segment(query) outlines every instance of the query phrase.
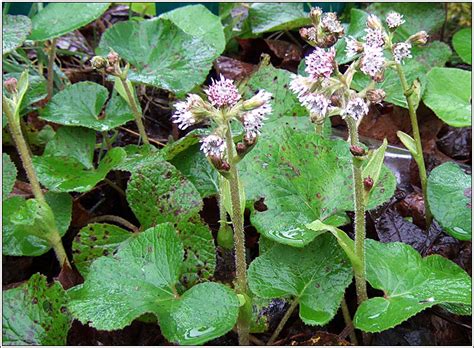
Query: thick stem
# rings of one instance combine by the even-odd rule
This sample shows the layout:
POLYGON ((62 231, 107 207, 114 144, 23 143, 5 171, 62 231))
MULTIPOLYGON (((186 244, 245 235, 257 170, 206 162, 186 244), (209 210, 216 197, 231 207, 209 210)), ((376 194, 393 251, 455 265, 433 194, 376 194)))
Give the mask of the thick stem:
POLYGON ((351 317, 345 298, 343 298, 341 304, 341 308, 344 320, 347 327, 349 327, 350 331, 349 335, 352 344, 357 346, 358 344, 357 338, 354 329, 353 323, 351 317))
POLYGON ((52 234, 52 238, 50 238, 50 243, 52 244, 54 251, 59 263, 61 268, 65 265, 67 265, 71 269, 71 265, 69 261, 60 236, 58 231, 56 229, 52 234))
MULTIPOLYGON (((236 263, 236 290, 238 294, 247 295, 247 277, 246 273, 247 269, 245 250, 245 238, 243 220, 243 215, 241 209, 241 204, 240 199, 238 173, 234 160, 234 145, 230 129, 230 125, 228 125, 226 135, 227 156, 230 163, 230 174, 229 181, 231 197, 232 211, 232 220, 234 231, 235 263, 236 263)), ((239 340, 239 345, 249 345, 249 320, 246 316, 246 313, 241 313, 237 325, 239 340)))
POLYGON ((285 325, 288 320, 299 303, 297 298, 294 298, 290 306, 279 323, 277 327, 271 337, 267 343, 267 345, 272 345, 278 337, 285 325))
POLYGON ((53 68, 54 62, 56 55, 56 45, 57 39, 53 39, 50 43, 51 44, 49 54, 48 64, 47 79, 47 97, 49 101, 52 98, 53 94, 54 72, 53 68))
MULTIPOLYGON (((358 304, 359 304, 368 299, 365 276, 365 233, 365 212, 364 189, 362 174, 362 163, 360 159, 353 155, 352 160, 354 195, 355 219, 355 253, 361 262, 362 268, 354 268, 358 304)), ((358 137, 356 121, 348 117, 347 123, 349 129, 350 145, 358 145, 358 137)))
POLYGON ((127 80, 126 78, 120 78, 123 87, 126 93, 129 103, 132 109, 139 132, 142 139, 145 144, 149 144, 149 140, 147 135, 145 129, 142 119, 142 116, 138 109, 135 99, 128 85, 127 80))
POLYGON ((424 201, 425 209, 425 213, 426 227, 427 229, 431 226, 432 216, 427 197, 427 176, 426 169, 423 156, 423 151, 420 134, 417 118, 415 107, 413 100, 410 96, 410 88, 406 79, 403 69, 401 65, 397 63, 396 68, 403 90, 408 106, 412 129, 413 131, 413 137, 415 141, 416 146, 417 156, 416 162, 418 166, 420 179, 424 201))

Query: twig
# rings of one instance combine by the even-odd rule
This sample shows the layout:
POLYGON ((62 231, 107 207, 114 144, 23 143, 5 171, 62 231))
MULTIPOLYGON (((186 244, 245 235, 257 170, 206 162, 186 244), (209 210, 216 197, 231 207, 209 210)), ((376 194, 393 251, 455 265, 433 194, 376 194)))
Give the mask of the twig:
POLYGON ((113 215, 101 215, 103 216, 98 216, 93 218, 89 220, 90 223, 97 222, 104 222, 108 221, 117 223, 128 228, 134 232, 135 233, 139 232, 139 228, 134 225, 125 219, 121 217, 113 215))
POLYGON ((281 320, 278 325, 271 337, 267 343, 267 345, 273 345, 273 344, 284 327, 287 321, 288 320, 299 303, 297 298, 295 298, 292 302, 290 306, 281 320))
MULTIPOLYGON (((358 345, 357 337, 356 337, 353 324, 351 317, 345 298, 344 297, 341 303, 341 308, 345 323, 346 323, 346 327, 343 331, 345 334, 347 328, 348 333, 350 336, 351 343, 354 345, 358 345)), ((344 337, 339 336, 344 339, 347 335, 346 333, 344 337)))
MULTIPOLYGON (((121 126, 118 128, 129 133, 135 136, 140 137, 140 134, 124 127, 121 126)), ((164 146, 167 145, 159 141, 155 140, 151 138, 148 138, 150 143, 153 143, 160 146, 164 146)))
POLYGON ((124 197, 126 197, 126 195, 125 191, 112 181, 109 179, 108 178, 104 178, 104 181, 113 188, 120 194, 124 197))

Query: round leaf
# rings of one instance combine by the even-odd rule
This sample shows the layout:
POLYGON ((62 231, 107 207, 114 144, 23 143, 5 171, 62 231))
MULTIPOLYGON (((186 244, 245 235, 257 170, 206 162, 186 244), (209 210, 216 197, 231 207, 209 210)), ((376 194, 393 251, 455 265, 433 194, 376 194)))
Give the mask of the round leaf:
POLYGON ((11 52, 22 45, 25 40, 30 33, 32 28, 30 19, 28 17, 20 15, 15 16, 11 15, 7 15, 3 17, 2 30, 3 39, 2 44, 2 54, 5 55, 11 52))
POLYGON ((16 181, 17 173, 17 169, 15 165, 11 160, 9 155, 3 152, 2 157, 2 200, 7 199, 13 188, 16 181))
POLYGON ((466 28, 459 31, 453 36, 452 43, 454 48, 456 52, 465 63, 472 64, 472 28, 466 28))
POLYGON ((435 168, 431 173, 428 179, 427 195, 431 211, 436 219, 447 233, 461 240, 471 240, 472 228, 472 209, 471 194, 472 190, 471 176, 464 173, 460 167, 453 163, 446 163, 435 168))
POLYGON ((308 13, 304 11, 304 4, 300 3, 254 3, 250 5, 249 12, 249 19, 253 34, 261 34, 266 32, 296 29, 311 23, 308 13))

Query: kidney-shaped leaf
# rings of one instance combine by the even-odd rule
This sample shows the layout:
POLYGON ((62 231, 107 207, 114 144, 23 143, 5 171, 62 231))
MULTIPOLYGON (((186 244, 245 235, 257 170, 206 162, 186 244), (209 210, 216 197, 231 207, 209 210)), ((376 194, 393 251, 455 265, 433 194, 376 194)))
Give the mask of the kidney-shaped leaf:
POLYGON ((2 30, 3 39, 2 44, 2 54, 4 55, 14 50, 22 45, 31 31, 32 26, 29 18, 25 16, 19 15, 15 16, 11 15, 7 15, 3 17, 2 30))
POLYGON ((452 43, 454 48, 456 52, 464 62, 468 64, 472 64, 472 28, 466 28, 459 31, 453 36, 452 43))
POLYGON ((9 154, 3 153, 2 156, 2 200, 6 199, 13 189, 16 179, 18 171, 15 165, 10 158, 9 154))
POLYGON ((49 3, 43 10, 33 17, 32 22, 33 29, 29 39, 36 41, 43 41, 55 38, 82 27, 93 21, 102 15, 111 3, 82 3, 66 2, 64 3, 49 3))
POLYGON ((289 30, 302 27, 311 23, 308 13, 304 11, 304 3, 253 3, 250 6, 248 15, 253 34, 261 34, 266 32, 284 30, 289 30))
POLYGON ((3 344, 16 346, 25 345, 66 345, 67 334, 71 324, 71 319, 69 314, 66 309, 66 305, 68 297, 62 287, 58 282, 54 282, 51 286, 48 286, 46 277, 39 274, 34 274, 27 282, 15 288, 9 290, 3 291, 3 306, 2 311, 3 327, 2 332, 3 340, 3 344))
POLYGON ((438 117, 449 125, 455 127, 466 127, 471 126, 471 72, 454 68, 441 68, 435 67, 427 75, 427 83, 423 99, 424 103, 435 112, 438 117))
POLYGON ((183 246, 176 232, 171 224, 161 224, 142 233, 118 250, 114 257, 103 257, 94 262, 85 283, 70 290, 71 301, 69 307, 74 316, 84 323, 88 322, 92 326, 100 330, 116 330, 124 327, 143 314, 152 313, 157 316, 163 333, 169 340, 182 344, 199 344, 230 331, 236 322, 239 308, 239 302, 235 294, 225 286, 215 283, 206 283, 197 285, 180 296, 175 286, 179 278, 184 254, 183 246))
POLYGON ((352 270, 349 262, 331 234, 318 236, 312 243, 301 249, 278 244, 261 256, 257 257, 251 264, 248 271, 250 289, 257 295, 264 298, 277 298, 292 295, 299 302, 301 319, 308 325, 323 325, 333 318, 338 309, 347 286, 352 282, 352 270))
POLYGON ((409 245, 397 242, 385 244, 371 240, 366 240, 367 279, 371 286, 384 292, 384 297, 377 297, 364 301, 358 308, 354 318, 355 327, 367 332, 379 332, 392 328, 425 309, 435 305, 446 303, 471 305, 471 279, 467 273, 453 262, 438 255, 431 255, 423 259, 418 252, 409 245))
POLYGON ((428 181, 427 194, 431 212, 436 219, 447 233, 461 240, 471 240, 472 228, 472 187, 471 176, 464 173, 462 169, 457 165, 453 163, 445 163, 435 168, 430 174, 428 181))
POLYGON ((110 100, 102 115, 103 109, 108 97, 108 92, 106 88, 93 82, 79 82, 68 87, 55 95, 45 108, 40 112, 40 117, 47 121, 69 126, 81 126, 99 131, 106 131, 114 128, 134 119, 133 114, 126 101, 114 91, 110 100))
MULTIPOLYGON (((280 243, 301 247, 312 241, 320 232, 308 229, 304 225, 318 219, 323 220, 339 213, 353 210, 353 196, 351 162, 351 156, 347 142, 325 139, 315 134, 286 128, 281 130, 275 129, 265 137, 241 163, 242 178, 246 187, 248 199, 264 198, 264 202, 268 209, 262 212, 254 212, 251 218, 253 225, 266 237, 280 243)), ((387 168, 383 167, 377 184, 371 192, 368 208, 371 209, 388 200, 393 194, 396 183, 394 176, 387 168)))
POLYGON ((115 50, 119 55, 137 69, 129 72, 129 80, 150 85, 180 94, 184 94, 203 82, 212 66, 212 62, 223 52, 208 42, 208 37, 202 33, 198 36, 188 34, 171 21, 163 18, 157 18, 140 22, 130 21, 117 23, 105 32, 101 39, 100 46, 100 54, 107 54, 110 49, 115 50))

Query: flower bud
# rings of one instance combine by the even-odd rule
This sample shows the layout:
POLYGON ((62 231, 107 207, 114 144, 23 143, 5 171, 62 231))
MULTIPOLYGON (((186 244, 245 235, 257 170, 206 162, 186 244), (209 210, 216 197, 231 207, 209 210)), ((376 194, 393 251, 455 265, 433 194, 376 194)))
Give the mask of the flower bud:
POLYGON ((114 65, 114 64, 118 63, 119 59, 120 59, 119 55, 115 51, 111 51, 107 56, 108 61, 110 65, 114 65))
POLYGON ((238 143, 236 146, 236 150, 239 155, 244 154, 246 152, 247 146, 243 143, 238 143))
POLYGON ((369 192, 372 188, 374 184, 374 183, 373 179, 369 176, 368 177, 364 179, 364 182, 363 180, 365 190, 369 192))
POLYGON ((360 157, 365 155, 366 153, 366 151, 361 147, 357 145, 351 145, 350 147, 350 151, 353 156, 360 157))
POLYGON ((322 9, 318 7, 313 7, 310 12, 310 17, 312 22, 316 27, 319 23, 322 15, 322 9))
POLYGON ((384 75, 385 71, 383 68, 382 70, 376 73, 372 78, 375 82, 380 83, 384 81, 385 76, 384 75))
POLYGON ((115 67, 111 66, 107 66, 105 69, 106 72, 110 74, 114 74, 115 72, 115 67))
POLYGON ((380 30, 383 28, 380 20, 376 15, 372 14, 370 14, 367 19, 366 24, 367 27, 374 30, 380 30))
POLYGON ((107 67, 107 59, 103 58, 105 57, 97 56, 95 56, 90 60, 92 68, 99 70, 104 68, 107 67))
POLYGON ((429 36, 426 32, 427 31, 421 31, 409 37, 408 40, 409 41, 413 44, 418 45, 424 45, 427 43, 429 36))
POLYGON ((6 90, 10 93, 16 93, 17 91, 17 79, 13 77, 10 77, 4 81, 4 86, 6 90))
POLYGON ((373 104, 379 104, 383 101, 386 96, 386 94, 383 89, 373 89, 367 91, 366 96, 367 100, 368 100, 373 104))

